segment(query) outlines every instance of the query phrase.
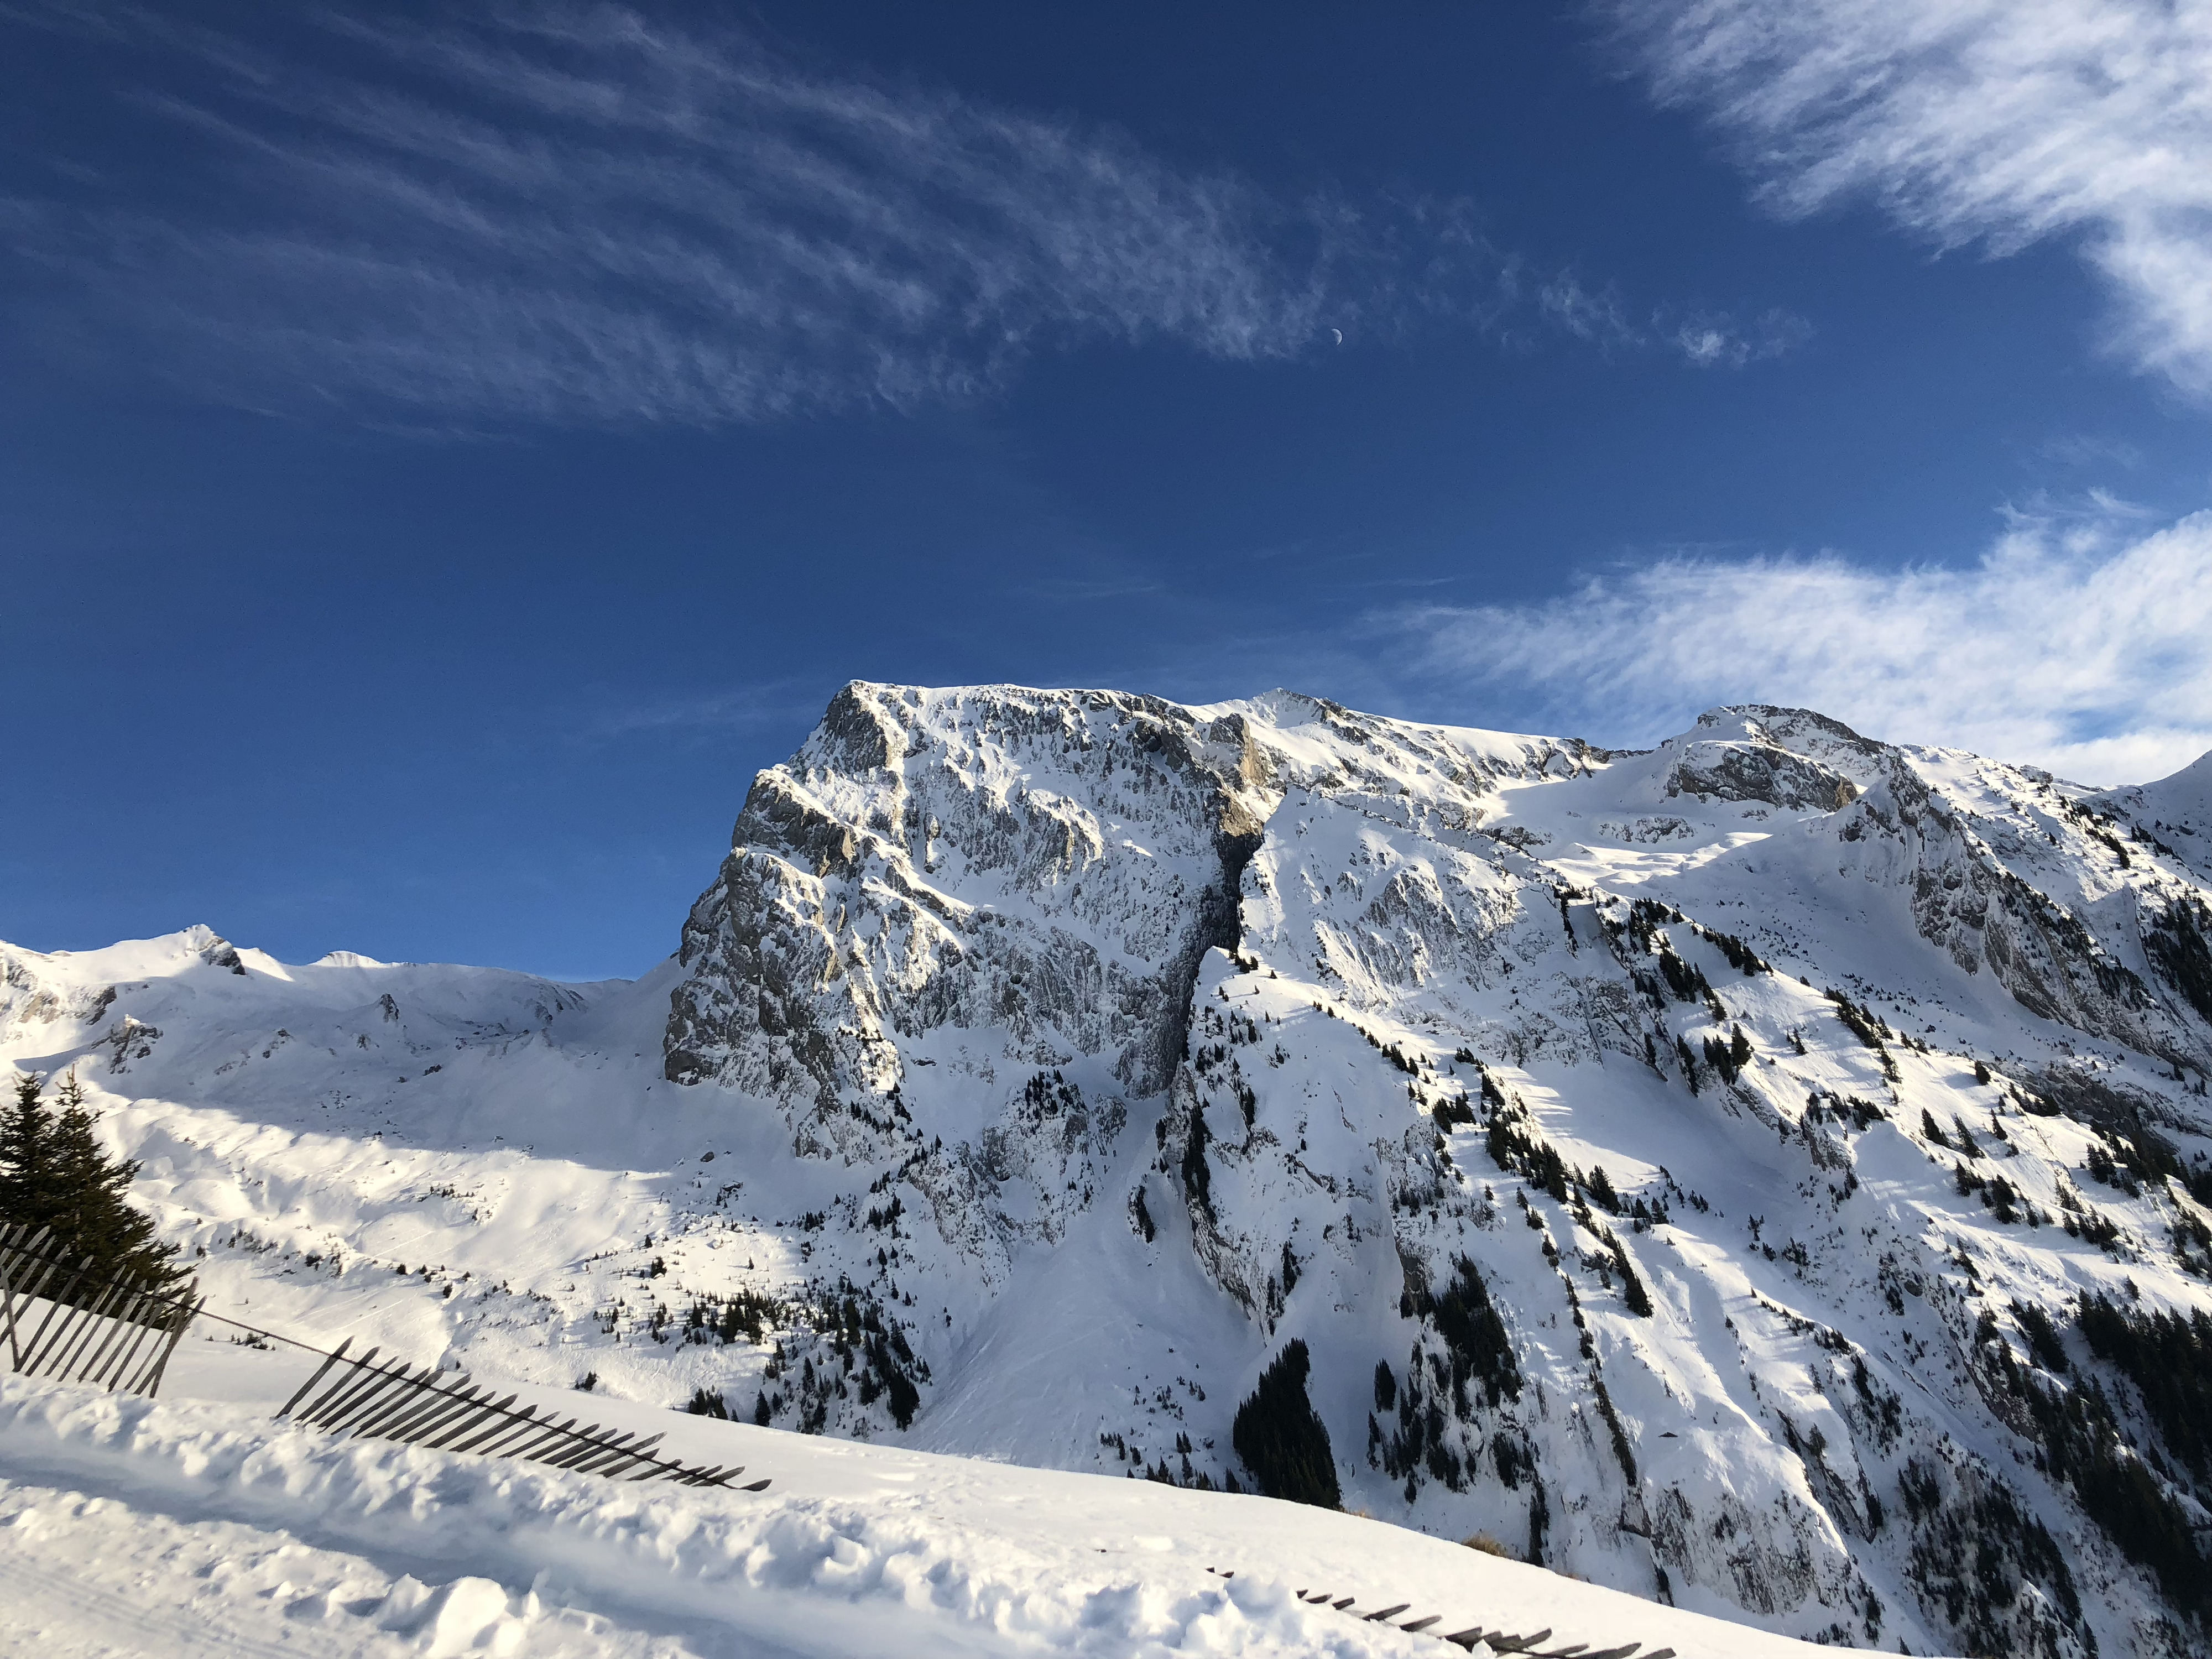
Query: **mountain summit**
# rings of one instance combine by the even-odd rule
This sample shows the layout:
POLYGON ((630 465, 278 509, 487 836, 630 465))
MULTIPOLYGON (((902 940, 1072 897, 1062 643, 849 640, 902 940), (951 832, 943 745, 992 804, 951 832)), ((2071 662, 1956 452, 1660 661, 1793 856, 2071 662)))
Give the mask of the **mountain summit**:
POLYGON ((2212 1320, 2212 757, 2163 783, 2102 793, 1961 752, 1877 743, 1808 710, 1726 708, 1650 751, 1374 718, 1288 691, 1201 708, 1124 693, 849 685, 792 759, 758 775, 674 958, 640 982, 569 987, 495 970, 381 963, 346 953, 291 968, 202 930, 76 956, 5 951, 0 1042, 19 1068, 76 1066, 102 1097, 166 1235, 301 1329, 368 1329, 421 1357, 677 1404, 702 1389, 763 1423, 1048 1465, 1316 1496, 1455 1538, 1482 1530, 1528 1558, 1613 1586, 1837 1644, 2060 1655, 2191 1651, 2203 1634, 2212 1320))

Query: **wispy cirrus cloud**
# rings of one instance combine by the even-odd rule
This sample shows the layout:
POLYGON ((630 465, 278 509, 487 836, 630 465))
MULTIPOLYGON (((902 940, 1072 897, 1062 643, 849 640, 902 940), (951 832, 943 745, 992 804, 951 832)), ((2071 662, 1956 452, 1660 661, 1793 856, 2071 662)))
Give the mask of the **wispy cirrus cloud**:
POLYGON ((1412 645, 1411 672, 1434 683, 1494 686, 1558 726, 1616 744, 1655 740, 1717 703, 1756 701, 1813 707, 1884 738, 1960 746, 2008 759, 2034 761, 2090 782, 2113 783, 2163 776, 2212 748, 2212 512, 2152 529, 2139 509, 2100 495, 2064 511, 2046 503, 2011 515, 2007 529, 1975 563, 1964 567, 1873 570, 1836 556, 1666 559, 1638 569, 1587 577, 1565 595, 1538 605, 1406 607, 1371 619, 1377 632, 1412 645), (1638 711, 1641 732, 1618 729, 1622 710, 1638 711))
POLYGON ((1662 103, 1700 111, 1723 136, 1765 204, 1785 215, 1808 214, 1846 200, 1869 199, 1901 225, 1948 248, 1978 243, 2001 255, 2051 236, 2075 237, 2118 300, 2112 344, 2131 361, 2198 396, 2212 398, 2212 8, 2200 0, 1589 0, 1619 49, 1662 103))
POLYGON ((617 5, 557 5, 432 27, 356 15, 323 18, 339 49, 301 60, 115 5, 25 2, 11 12, 148 49, 140 103, 196 145, 218 188, 173 192, 199 205, 15 199, 0 205, 0 234, 51 274, 45 319, 113 343, 219 398, 279 409, 325 408, 404 423, 757 422, 863 404, 900 409, 990 392, 1040 349, 1168 342, 1218 360, 1257 362, 1443 327, 1517 338, 1538 330, 1724 367, 1771 356, 1772 327, 1717 319, 1692 336, 1661 322, 1597 329, 1565 295, 1573 283, 1490 241, 1465 202, 1352 200, 1322 189, 1285 200, 1230 170, 1178 164, 1113 129, 1022 113, 927 87, 836 76, 793 64, 739 34, 708 33, 617 5))
POLYGON ((1556 275, 1536 287, 1534 302, 1545 320, 1554 328, 1609 351, 1659 351, 1675 356, 1692 367, 1739 368, 1788 355, 1810 339, 1814 329, 1804 319, 1777 307, 1745 319, 1731 313, 1700 310, 1686 313, 1662 305, 1644 316, 1637 315, 1613 288, 1592 289, 1571 270, 1556 275))
POLYGON ((1742 321, 1728 313, 1697 313, 1676 319, 1662 313, 1655 320, 1655 326, 1686 361, 1699 368, 1739 368, 1784 356, 1811 337, 1811 325, 1792 313, 1776 307, 1742 321))

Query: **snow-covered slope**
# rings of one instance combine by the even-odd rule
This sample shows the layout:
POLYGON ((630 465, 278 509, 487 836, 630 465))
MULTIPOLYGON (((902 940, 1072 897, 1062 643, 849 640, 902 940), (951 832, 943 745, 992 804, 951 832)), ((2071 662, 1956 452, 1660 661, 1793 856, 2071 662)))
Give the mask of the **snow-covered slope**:
MULTIPOLYGON (((1640 1645, 1699 1659, 1810 1659, 1810 1647, 1311 1507, 809 1437, 597 1400, 593 1417, 668 1437, 679 1455, 720 1463, 734 1456, 775 1483, 767 1494, 635 1484, 278 1427, 267 1415, 309 1368, 286 1352, 201 1346, 155 1402, 0 1376, 0 1583, 9 1597, 0 1656, 79 1659, 489 1654, 509 1659, 783 1659, 783 1656, 1218 1655, 1452 1656, 1433 1634, 1407 1633, 1362 1615, 1408 1603, 1438 1632, 1553 1632, 1545 1647, 1640 1645), (1328 1590, 1355 1605, 1343 1610, 1297 1600, 1328 1590)), ((561 1395, 524 1389, 532 1403, 562 1404, 561 1395)))
POLYGON ((1348 1504, 1451 1539, 1479 1531, 1590 1582, 1833 1643, 2063 1655, 2194 1650, 2204 1457, 2076 1318, 2085 1291, 2130 1316, 2207 1310, 2212 1046, 2206 769, 2105 794, 1966 754, 1877 744, 1803 710, 1722 709, 1653 752, 1386 720, 1287 693, 1198 709, 1127 694, 851 686, 792 761, 760 775, 675 959, 638 983, 561 987, 518 974, 337 958, 289 968, 200 931, 72 957, 6 953, 0 1051, 22 1068, 77 1066, 143 1170, 138 1188, 227 1308, 303 1334, 349 1333, 526 1382, 674 1406, 703 1385, 778 1426, 1069 1469, 1244 1483, 1231 1421, 1267 1363, 1302 1339, 1348 1504))

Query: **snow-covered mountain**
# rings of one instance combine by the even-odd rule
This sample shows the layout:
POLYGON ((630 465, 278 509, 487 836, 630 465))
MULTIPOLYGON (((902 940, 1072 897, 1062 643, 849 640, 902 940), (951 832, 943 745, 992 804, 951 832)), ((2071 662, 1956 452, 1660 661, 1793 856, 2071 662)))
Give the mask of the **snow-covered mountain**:
POLYGON ((1231 1420, 1268 1362, 1300 1340, 1347 1505, 1454 1539, 1475 1533, 1594 1583, 1836 1644, 2057 1656, 2202 1650, 2212 1449, 2201 1378, 2212 1362, 2212 756, 2162 783, 2101 793, 1964 753, 1877 743, 1805 710, 1724 708, 1650 752, 1378 719, 1288 692, 1202 708, 1118 693, 850 685, 793 759, 759 775, 673 959, 641 981, 570 986, 495 970, 331 958, 290 967, 200 929, 90 953, 3 952, 0 1052, 20 1068, 76 1068, 142 1170, 138 1189, 228 1311, 301 1334, 349 1333, 484 1373, 678 1405, 702 1386, 777 1426, 1054 1467, 1246 1486, 1231 1420))

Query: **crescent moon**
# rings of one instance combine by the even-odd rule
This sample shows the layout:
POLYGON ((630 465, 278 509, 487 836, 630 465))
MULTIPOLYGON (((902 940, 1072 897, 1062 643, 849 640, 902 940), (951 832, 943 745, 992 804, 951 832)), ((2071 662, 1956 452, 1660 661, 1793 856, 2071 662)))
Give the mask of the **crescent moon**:
POLYGON ((1344 337, 1341 329, 1333 329, 1332 332, 1334 337, 1334 343, 1340 346, 1343 343, 1344 337))

